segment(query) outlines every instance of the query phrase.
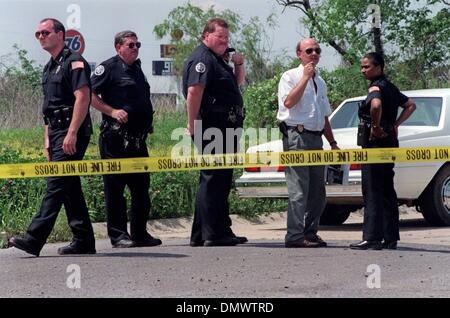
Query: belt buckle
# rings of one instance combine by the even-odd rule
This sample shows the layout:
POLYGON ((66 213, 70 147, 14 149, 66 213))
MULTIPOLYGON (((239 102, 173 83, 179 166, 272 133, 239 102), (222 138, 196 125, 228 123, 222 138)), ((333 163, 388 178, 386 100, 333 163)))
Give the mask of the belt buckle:
POLYGON ((304 131, 304 125, 300 124, 298 124, 297 127, 298 132, 301 133, 304 131))

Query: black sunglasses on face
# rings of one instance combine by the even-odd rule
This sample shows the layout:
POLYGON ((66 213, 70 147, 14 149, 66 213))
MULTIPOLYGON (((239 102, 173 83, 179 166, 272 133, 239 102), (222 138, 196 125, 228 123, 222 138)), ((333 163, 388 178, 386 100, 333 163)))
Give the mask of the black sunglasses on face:
POLYGON ((306 54, 310 55, 314 50, 319 56, 321 53, 321 48, 309 48, 305 50, 306 54))
POLYGON ((40 39, 38 38, 42 35, 44 37, 46 37, 51 33, 53 32, 47 31, 43 30, 45 31, 36 31, 35 34, 36 39, 40 39))
POLYGON ((137 47, 135 48, 140 48, 141 46, 141 42, 135 42, 137 43, 131 42, 133 43, 129 43, 127 46, 129 47, 127 48, 134 49, 135 45, 137 47))

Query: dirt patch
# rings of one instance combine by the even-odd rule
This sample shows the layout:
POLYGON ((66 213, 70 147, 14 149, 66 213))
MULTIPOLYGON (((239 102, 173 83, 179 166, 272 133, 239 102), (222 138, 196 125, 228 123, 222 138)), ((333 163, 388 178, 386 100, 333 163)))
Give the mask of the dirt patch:
MULTIPOLYGON (((401 233, 401 241, 406 243, 450 245, 450 227, 431 227, 423 220, 422 215, 413 208, 409 208, 405 206, 400 206, 401 233)), ((231 215, 233 231, 238 235, 247 236, 249 240, 273 240, 284 241, 284 237, 286 233, 287 212, 281 213, 272 213, 257 218, 247 219, 237 215, 231 215)), ((360 210, 352 214, 347 221, 342 225, 336 226, 321 226, 319 232, 323 239, 331 241, 356 241, 361 239, 362 235, 362 224, 363 220, 362 211, 360 210)), ((148 229, 151 234, 162 239, 167 239, 172 238, 189 240, 192 223, 191 218, 178 218, 174 219, 168 219, 152 220, 148 222, 148 229)), ((97 223, 93 225, 97 238, 107 238, 106 226, 104 223, 97 223)))

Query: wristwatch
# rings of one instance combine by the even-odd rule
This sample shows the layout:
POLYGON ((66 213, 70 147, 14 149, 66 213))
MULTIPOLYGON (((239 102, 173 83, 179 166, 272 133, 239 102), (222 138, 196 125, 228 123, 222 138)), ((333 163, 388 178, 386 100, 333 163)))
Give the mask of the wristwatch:
POLYGON ((337 141, 334 140, 329 143, 331 145, 329 146, 337 145, 337 141))

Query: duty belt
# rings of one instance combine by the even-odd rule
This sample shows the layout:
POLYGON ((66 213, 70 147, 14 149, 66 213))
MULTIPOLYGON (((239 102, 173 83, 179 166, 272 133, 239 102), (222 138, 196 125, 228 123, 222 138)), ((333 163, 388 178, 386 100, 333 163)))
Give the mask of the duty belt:
POLYGON ((112 122, 106 121, 108 120, 103 120, 101 124, 101 133, 104 138, 108 138, 112 136, 115 136, 119 137, 123 140, 123 144, 124 148, 130 148, 139 149, 146 145, 145 141, 149 132, 136 132, 130 131, 124 128, 121 124, 116 121, 112 122))
POLYGON ((244 117, 244 114, 243 107, 239 106, 232 106, 214 105, 209 105, 211 106, 207 107, 207 112, 222 113, 229 113, 230 111, 234 113, 239 116, 244 117))
POLYGON ((49 112, 49 115, 44 115, 44 123, 54 129, 54 128, 58 128, 63 129, 69 127, 71 122, 73 110, 73 107, 65 107, 57 109, 56 109, 49 112))

